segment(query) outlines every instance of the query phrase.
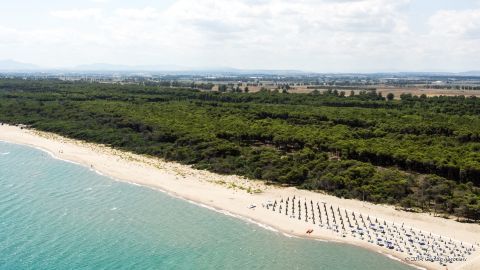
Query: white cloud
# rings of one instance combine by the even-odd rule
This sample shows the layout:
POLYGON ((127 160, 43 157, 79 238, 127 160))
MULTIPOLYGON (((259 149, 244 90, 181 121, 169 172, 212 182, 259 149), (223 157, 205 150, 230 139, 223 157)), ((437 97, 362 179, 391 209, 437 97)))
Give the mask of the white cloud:
POLYGON ((134 8, 126 9, 119 9, 115 10, 115 14, 118 16, 129 19, 140 20, 145 20, 158 19, 161 14, 157 9, 149 7, 145 7, 147 8, 137 9, 132 9, 134 8))
POLYGON ((405 19, 397 12, 399 7, 405 3, 405 1, 380 0, 332 1, 243 1, 236 0, 226 1, 208 0, 204 1, 188 0, 180 0, 169 9, 168 14, 182 21, 198 27, 219 32, 232 31, 241 31, 251 27, 266 27, 265 31, 273 30, 277 32, 285 30, 296 30, 300 32, 319 31, 375 32, 387 32, 399 30, 404 30, 406 26, 405 19))
POLYGON ((100 17, 102 13, 100 9, 92 8, 88 8, 90 9, 81 9, 59 10, 55 10, 50 12, 51 15, 62 19, 74 19, 78 20, 81 19, 98 18, 100 17))
POLYGON ((459 11, 447 10, 439 11, 429 19, 429 24, 431 28, 431 33, 435 35, 444 36, 449 36, 469 38, 480 38, 480 9, 473 9, 471 10, 465 10, 459 11))
POLYGON ((232 0, 228 1, 214 0, 179 0, 166 7, 130 5, 111 10, 94 8, 58 10, 49 13, 52 17, 69 20, 62 28, 36 28, 33 24, 30 29, 19 30, 13 26, 0 28, 0 59, 6 47, 13 43, 22 44, 14 50, 32 53, 43 46, 45 52, 52 47, 59 48, 53 57, 39 52, 35 57, 45 56, 50 62, 57 61, 70 65, 89 62, 106 62, 130 64, 177 64, 187 66, 231 66, 245 68, 290 68, 323 71, 365 71, 426 69, 441 66, 446 60, 457 68, 472 69, 480 60, 479 30, 480 26, 480 12, 475 9, 463 11, 441 11, 428 20, 429 34, 416 34, 415 29, 410 29, 408 14, 409 0, 232 0))
POLYGON ((60 36, 58 31, 51 30, 44 30, 24 31, 9 27, 0 26, 0 38, 1 42, 0 44, 5 45, 9 45, 7 44, 18 46, 16 45, 29 44, 30 42, 34 42, 40 45, 47 39, 51 42, 56 41, 60 36))
POLYGON ((354 58, 359 57, 364 58, 379 51, 387 51, 392 42, 391 35, 402 35, 408 31, 406 19, 399 10, 409 1, 370 0, 354 1, 247 1, 232 0, 227 2, 211 0, 206 1, 182 0, 173 5, 164 15, 174 19, 175 24, 180 25, 179 31, 190 29, 196 31, 197 43, 213 50, 213 54, 206 53, 207 57, 222 56, 224 64, 234 65, 238 64, 242 66, 257 65, 271 66, 274 61, 281 63, 281 67, 293 67, 292 63, 302 62, 305 69, 314 69, 326 62, 336 65, 335 61, 341 57, 354 58), (268 57, 268 61, 261 60, 268 57), (230 60, 232 56, 236 60, 230 60))
POLYGON ((433 66, 445 67, 446 69, 463 70, 478 70, 480 61, 480 9, 471 9, 469 10, 441 10, 432 15, 428 20, 429 31, 427 35, 421 37, 418 41, 417 50, 422 50, 423 59, 418 59, 433 66))

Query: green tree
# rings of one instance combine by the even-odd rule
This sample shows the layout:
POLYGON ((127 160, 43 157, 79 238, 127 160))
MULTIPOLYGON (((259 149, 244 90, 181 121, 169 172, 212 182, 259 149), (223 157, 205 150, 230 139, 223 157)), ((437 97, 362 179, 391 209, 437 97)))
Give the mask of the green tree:
POLYGON ((219 85, 218 88, 219 92, 226 92, 227 90, 227 85, 221 84, 223 85, 219 85))

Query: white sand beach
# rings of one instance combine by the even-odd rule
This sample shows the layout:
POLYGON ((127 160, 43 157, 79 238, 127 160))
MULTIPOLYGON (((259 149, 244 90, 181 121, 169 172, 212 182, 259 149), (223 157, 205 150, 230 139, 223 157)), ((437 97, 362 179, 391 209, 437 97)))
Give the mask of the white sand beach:
POLYGON ((69 139, 53 134, 4 124, 0 126, 0 140, 39 148, 49 152, 57 158, 78 163, 118 180, 142 185, 163 190, 176 196, 234 214, 268 226, 289 235, 348 243, 393 256, 405 262, 429 269, 447 269, 444 265, 437 262, 421 261, 412 261, 407 254, 359 239, 350 234, 343 236, 323 227, 307 222, 303 219, 292 218, 288 215, 261 206, 270 201, 284 201, 295 196, 305 202, 318 202, 344 210, 385 221, 410 228, 457 241, 463 245, 475 246, 476 250, 466 257, 467 261, 448 263, 448 269, 480 269, 480 225, 476 224, 459 223, 454 220, 441 218, 425 213, 420 214, 395 210, 394 206, 379 205, 353 200, 349 200, 309 191, 266 185, 260 181, 250 180, 237 176, 228 176, 197 170, 187 166, 151 157, 147 157, 118 150, 106 146, 69 139), (310 235, 305 232, 309 229, 314 229, 310 235))

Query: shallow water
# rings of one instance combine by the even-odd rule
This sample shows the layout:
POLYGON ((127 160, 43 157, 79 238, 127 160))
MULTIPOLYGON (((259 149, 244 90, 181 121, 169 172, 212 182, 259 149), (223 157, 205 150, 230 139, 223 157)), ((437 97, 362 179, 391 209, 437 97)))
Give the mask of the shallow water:
POLYGON ((273 232, 239 219, 216 212, 148 188, 115 181, 109 178, 99 175, 85 167, 55 159, 43 151, 28 147, 0 142, 0 269, 330 269, 413 269, 407 266, 376 253, 346 245, 286 237, 280 233, 273 232))

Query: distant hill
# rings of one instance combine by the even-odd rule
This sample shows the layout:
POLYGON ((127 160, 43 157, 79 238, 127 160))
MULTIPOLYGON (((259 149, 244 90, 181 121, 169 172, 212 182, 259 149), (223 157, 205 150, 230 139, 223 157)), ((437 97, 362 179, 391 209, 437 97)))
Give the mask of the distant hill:
POLYGON ((466 76, 480 76, 480 71, 469 71, 465 72, 460 72, 459 75, 466 76))
POLYGON ((228 74, 301 74, 305 72, 294 70, 268 70, 240 69, 229 67, 199 67, 195 68, 175 65, 140 65, 136 66, 124 65, 119 65, 104 63, 95 63, 93 64, 80 65, 73 68, 73 70, 80 71, 106 71, 110 72, 115 71, 123 72, 132 71, 149 71, 153 72, 158 71, 163 71, 184 72, 190 74, 217 73, 228 74))
POLYGON ((80 65, 73 68, 74 70, 85 71, 175 71, 186 70, 189 69, 184 67, 173 65, 143 65, 137 66, 123 65, 119 65, 104 63, 95 63, 93 64, 80 65))
POLYGON ((186 66, 162 64, 156 65, 128 65, 104 63, 96 63, 79 65, 72 67, 60 67, 50 68, 39 66, 33 64, 21 62, 9 59, 0 60, 0 72, 44 72, 87 73, 93 72, 96 73, 104 73, 108 74, 120 72, 121 73, 135 73, 139 72, 156 73, 156 72, 170 74, 195 75, 210 75, 214 76, 218 75, 229 76, 257 76, 268 75, 289 76, 315 74, 320 75, 349 76, 397 76, 401 77, 410 76, 416 77, 427 76, 455 76, 480 77, 480 70, 460 72, 387 72, 361 73, 323 73, 286 69, 248 69, 234 68, 226 66, 208 67, 190 67, 186 66))
POLYGON ((39 67, 33 64, 20 62, 8 59, 4 60, 0 60, 0 70, 3 71, 23 71, 34 70, 39 69, 39 67))

